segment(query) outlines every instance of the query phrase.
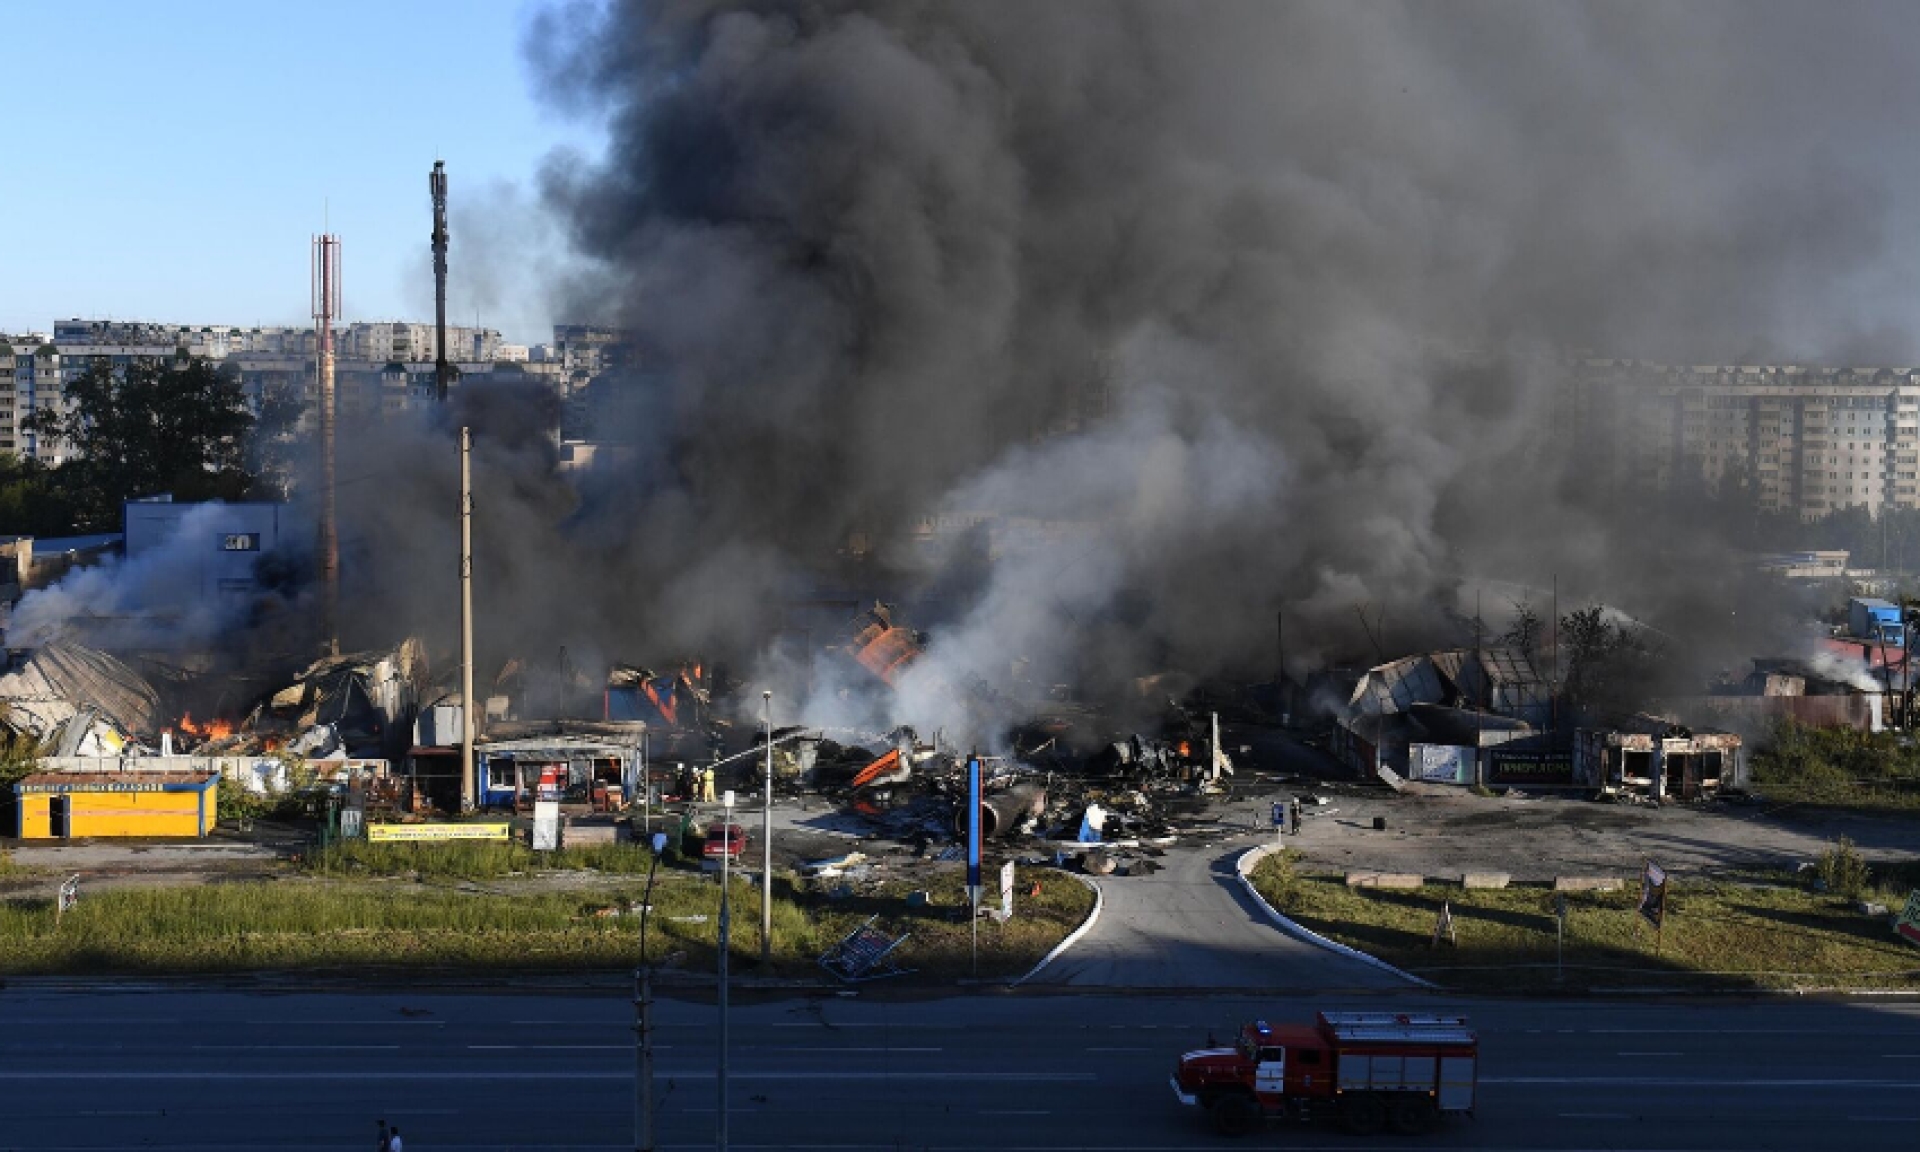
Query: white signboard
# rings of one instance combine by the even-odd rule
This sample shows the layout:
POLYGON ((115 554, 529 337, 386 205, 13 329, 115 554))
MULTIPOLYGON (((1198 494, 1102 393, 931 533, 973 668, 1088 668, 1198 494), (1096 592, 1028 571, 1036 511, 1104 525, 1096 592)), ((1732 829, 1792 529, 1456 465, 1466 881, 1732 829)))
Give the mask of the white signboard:
POLYGON ((1450 745, 1411 743, 1409 747, 1409 773, 1411 779, 1429 782, 1467 784, 1472 782, 1473 749, 1450 745))
POLYGON ((532 837, 532 848, 539 851, 552 851, 560 848, 560 805, 558 801, 536 801, 534 808, 534 819, 532 837))
POLYGON ((1013 861, 1009 861, 1004 864, 1000 874, 1000 891, 1001 905, 1000 916, 1003 921, 1011 918, 1013 906, 1013 894, 1015 879, 1015 866, 1013 861))

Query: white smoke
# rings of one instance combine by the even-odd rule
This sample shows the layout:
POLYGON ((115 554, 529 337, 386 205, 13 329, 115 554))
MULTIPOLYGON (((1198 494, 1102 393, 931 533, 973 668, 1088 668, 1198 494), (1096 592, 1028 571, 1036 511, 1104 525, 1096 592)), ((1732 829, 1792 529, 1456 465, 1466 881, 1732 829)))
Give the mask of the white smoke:
POLYGON ((5 642, 11 647, 34 647, 58 640, 98 644, 105 640, 114 648, 197 648, 214 646, 243 624, 251 604, 249 599, 223 596, 208 588, 208 543, 230 522, 218 501, 188 510, 174 532, 159 547, 132 558, 110 557, 98 566, 76 569, 51 586, 28 592, 15 608, 5 642))

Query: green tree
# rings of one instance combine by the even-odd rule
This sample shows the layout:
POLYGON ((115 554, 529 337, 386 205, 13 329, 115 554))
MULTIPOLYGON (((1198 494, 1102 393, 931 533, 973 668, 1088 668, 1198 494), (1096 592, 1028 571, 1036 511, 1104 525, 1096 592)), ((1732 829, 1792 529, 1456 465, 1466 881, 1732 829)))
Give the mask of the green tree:
POLYGON ((1523 599, 1513 604, 1514 613, 1508 629, 1499 639, 1502 644, 1521 650, 1531 659, 1535 654, 1542 632, 1543 622, 1529 601, 1523 599))
POLYGON ((69 442, 77 455, 57 472, 76 504, 76 529, 110 531, 120 524, 122 500, 166 491, 183 500, 243 499, 256 491, 256 474, 249 469, 250 437, 256 423, 236 376, 196 357, 171 361, 136 360, 118 371, 99 362, 66 386, 66 405, 34 413, 24 424, 39 436, 69 442))
POLYGON ((1655 689, 1657 654, 1647 648, 1627 626, 1610 623, 1603 607, 1598 604, 1568 613, 1560 618, 1560 642, 1567 649, 1566 695, 1577 705, 1626 710, 1638 708, 1655 689))
POLYGON ((56 537, 74 534, 76 510, 72 495, 60 481, 57 471, 40 462, 0 451, 0 535, 25 535, 39 537, 56 537))

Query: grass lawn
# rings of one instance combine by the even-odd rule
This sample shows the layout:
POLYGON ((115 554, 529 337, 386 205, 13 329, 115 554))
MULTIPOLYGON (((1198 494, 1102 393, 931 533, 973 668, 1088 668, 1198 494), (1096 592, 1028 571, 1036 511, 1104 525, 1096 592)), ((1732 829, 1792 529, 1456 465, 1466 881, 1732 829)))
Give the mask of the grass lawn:
MULTIPOLYGON (((1569 910, 1564 953, 1566 988, 1674 987, 1720 989, 1875 987, 1920 990, 1920 950, 1895 937, 1886 918, 1862 915, 1849 900, 1811 891, 1778 873, 1718 881, 1671 880, 1664 930, 1659 937, 1637 913, 1638 891, 1566 894, 1569 910)), ((1300 874, 1292 862, 1270 857, 1253 874, 1255 885, 1277 909, 1308 928, 1446 987, 1485 992, 1557 990, 1554 893, 1543 886, 1469 891, 1454 885, 1432 885, 1416 890, 1351 889, 1340 876, 1300 874), (1449 905, 1458 944, 1430 943, 1441 904, 1449 905)), ((1906 902, 1903 887, 1873 896, 1896 913, 1906 902)))
MULTIPOLYGON (((508 879, 481 886, 468 881, 305 878, 281 881, 110 889, 88 894, 58 922, 48 896, 0 900, 0 975, 81 973, 176 974, 375 966, 429 970, 568 971, 629 969, 635 964, 643 877, 624 877, 580 890, 556 891, 508 879)), ((963 907, 962 873, 954 868, 929 885, 927 906, 909 906, 903 881, 854 885, 851 892, 775 881, 773 976, 830 978, 816 966, 819 954, 872 914, 883 928, 911 935, 896 956, 930 980, 969 974, 969 924, 950 918, 963 907)), ((1015 918, 1004 926, 985 919, 979 927, 981 978, 1010 978, 1023 972, 1085 918, 1092 896, 1075 880, 1049 869, 1020 869, 1015 918), (1023 898, 1035 879, 1043 885, 1039 898, 1023 898)), ((717 950, 719 884, 693 871, 661 869, 648 925, 649 950, 664 967, 711 972, 717 950)), ((758 889, 738 879, 733 884, 731 946, 739 973, 757 969, 761 899, 758 889)))

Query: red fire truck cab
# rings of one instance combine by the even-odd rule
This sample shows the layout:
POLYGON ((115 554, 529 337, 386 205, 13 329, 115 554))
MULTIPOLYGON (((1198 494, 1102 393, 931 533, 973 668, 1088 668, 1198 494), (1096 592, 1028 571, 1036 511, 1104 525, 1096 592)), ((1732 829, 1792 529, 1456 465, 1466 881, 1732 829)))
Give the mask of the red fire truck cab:
POLYGON ((1306 1120, 1334 1112, 1357 1134, 1374 1134, 1386 1127, 1408 1134, 1426 1130, 1443 1114, 1472 1112, 1476 1088, 1477 1038, 1462 1018, 1417 1014, 1321 1012, 1314 1025, 1271 1025, 1263 1020, 1243 1025, 1233 1047, 1207 1048, 1183 1054, 1170 1081, 1180 1103, 1207 1109, 1220 1132, 1237 1136, 1254 1130, 1266 1117, 1291 1114, 1306 1120))

